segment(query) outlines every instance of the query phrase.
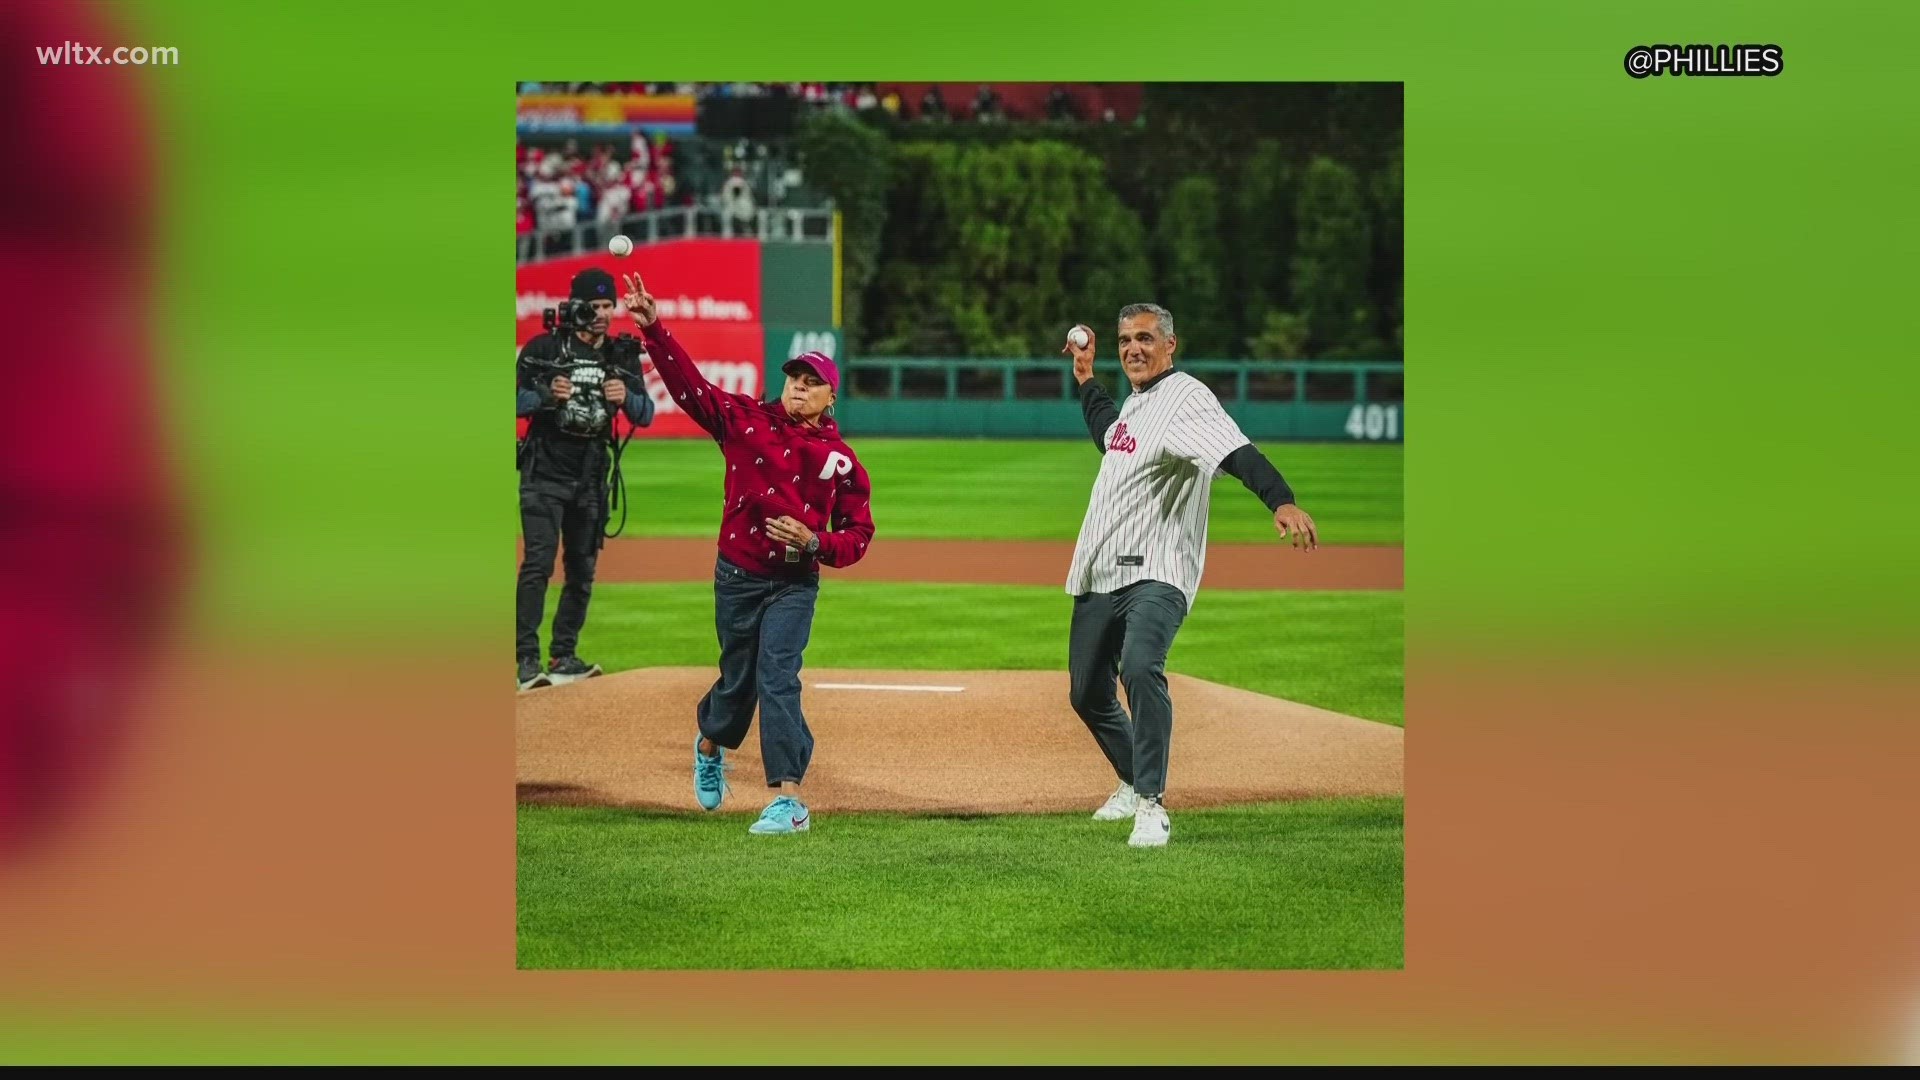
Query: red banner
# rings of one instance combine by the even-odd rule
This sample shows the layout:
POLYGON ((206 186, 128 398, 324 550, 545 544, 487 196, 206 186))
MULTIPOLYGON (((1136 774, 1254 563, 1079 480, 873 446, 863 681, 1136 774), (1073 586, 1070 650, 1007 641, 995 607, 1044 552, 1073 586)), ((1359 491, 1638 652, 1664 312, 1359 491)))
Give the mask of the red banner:
MULTIPOLYGON (((542 332, 541 312, 567 297, 573 275, 590 266, 607 270, 618 281, 622 273, 639 273, 659 303, 661 317, 676 328, 694 321, 740 325, 760 323, 761 273, 760 245, 754 240, 687 240, 637 246, 625 259, 607 253, 524 265, 517 268, 517 345, 542 332)), ((615 319, 613 333, 634 332, 633 325, 623 311, 615 319)))
MULTIPOLYGON (((692 356, 704 377, 723 391, 744 394, 757 399, 764 398, 764 334, 758 324, 744 325, 692 321, 671 323, 672 332, 692 356)), ((675 403, 652 364, 645 364, 643 373, 647 392, 657 407, 652 425, 634 432, 635 438, 707 436, 675 403)), ((623 418, 616 418, 616 432, 624 436, 629 426, 623 418)))
MULTIPOLYGON (((640 246, 624 259, 605 254, 518 266, 516 348, 543 331, 542 311, 568 297, 573 276, 590 265, 608 271, 619 281, 621 273, 639 273, 659 304, 661 317, 691 354, 707 379, 726 391, 763 397, 764 331, 760 321, 760 245, 754 240, 692 240, 640 246)), ((653 424, 634 433, 635 438, 705 436, 676 405, 649 364, 642 373, 657 409, 653 424)), ((622 308, 613 321, 611 333, 638 335, 638 329, 622 308)), ((628 424, 616 418, 616 433, 625 435, 628 424)))

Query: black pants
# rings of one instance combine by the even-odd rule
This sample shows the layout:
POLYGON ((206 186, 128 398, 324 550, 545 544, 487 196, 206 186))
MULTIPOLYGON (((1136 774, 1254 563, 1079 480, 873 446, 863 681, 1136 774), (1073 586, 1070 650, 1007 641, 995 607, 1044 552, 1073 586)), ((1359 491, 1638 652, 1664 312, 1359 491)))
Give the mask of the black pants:
POLYGON ((579 634, 586 620, 602 529, 604 486, 592 479, 569 482, 535 477, 521 481, 520 494, 524 552, 519 570, 517 593, 517 657, 540 657, 539 630, 555 558, 564 545, 565 582, 553 623, 550 654, 554 659, 575 655, 579 634))
POLYGON ((1173 712, 1164 671, 1167 654, 1187 611, 1183 592, 1158 581, 1143 581, 1110 593, 1091 593, 1075 596, 1069 643, 1070 692, 1072 706, 1088 727, 1119 778, 1144 796, 1165 794, 1173 712), (1116 679, 1126 687, 1131 719, 1117 700, 1116 679))
POLYGON ((768 579, 750 573, 722 558, 717 561, 715 576, 715 620, 720 649, 720 676, 696 707, 700 734, 727 749, 737 749, 747 736, 757 703, 760 714, 760 743, 767 785, 804 780, 815 743, 802 713, 800 672, 818 596, 818 574, 796 579, 768 579))

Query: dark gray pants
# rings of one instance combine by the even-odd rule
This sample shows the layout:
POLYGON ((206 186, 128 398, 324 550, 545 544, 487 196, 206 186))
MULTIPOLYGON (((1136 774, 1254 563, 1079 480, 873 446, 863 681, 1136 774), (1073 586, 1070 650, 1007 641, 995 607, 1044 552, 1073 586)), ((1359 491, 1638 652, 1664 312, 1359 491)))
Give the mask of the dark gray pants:
POLYGON ((539 630, 555 558, 564 545, 565 582, 553 621, 550 655, 556 659, 575 655, 578 639, 585 622, 593 584, 602 525, 603 487, 590 480, 569 482, 534 477, 521 483, 520 496, 524 549, 517 582, 517 657, 540 658, 539 630))
POLYGON ((1187 610, 1183 592, 1158 581, 1143 581, 1110 593, 1091 593, 1075 596, 1069 646, 1071 706, 1087 725, 1121 781, 1130 784, 1143 796, 1161 796, 1165 790, 1172 723, 1171 702, 1164 671, 1167 654, 1187 610), (1118 704, 1116 678, 1126 689, 1132 717, 1118 704))
POLYGON ((722 558, 717 561, 715 576, 715 619, 720 648, 720 676, 696 707, 700 734, 726 749, 738 749, 749 730, 757 703, 760 714, 760 743, 767 784, 801 783, 810 763, 814 742, 801 710, 800 672, 818 594, 818 574, 798 579, 767 579, 750 573, 722 558))

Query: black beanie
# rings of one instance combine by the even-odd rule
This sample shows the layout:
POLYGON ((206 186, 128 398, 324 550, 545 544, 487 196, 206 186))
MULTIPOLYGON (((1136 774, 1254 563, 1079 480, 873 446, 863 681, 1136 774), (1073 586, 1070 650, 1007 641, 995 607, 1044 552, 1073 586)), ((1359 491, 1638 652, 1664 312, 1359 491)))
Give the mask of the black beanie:
POLYGON ((599 268, 588 268, 580 272, 572 279, 570 295, 572 299, 591 301, 597 299, 615 300, 615 281, 609 273, 599 268))

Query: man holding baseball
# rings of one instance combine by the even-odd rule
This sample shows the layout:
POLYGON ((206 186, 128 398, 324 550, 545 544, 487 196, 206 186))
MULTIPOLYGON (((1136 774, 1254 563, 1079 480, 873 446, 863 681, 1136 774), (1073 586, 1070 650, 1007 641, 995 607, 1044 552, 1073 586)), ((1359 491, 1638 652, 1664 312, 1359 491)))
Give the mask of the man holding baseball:
POLYGON ((1163 803, 1173 714, 1164 669, 1173 638, 1192 606, 1202 576, 1211 487, 1215 475, 1233 475, 1266 504, 1280 535, 1307 552, 1317 546, 1316 528, 1276 469, 1244 435, 1205 383, 1172 367, 1177 342, 1171 313, 1155 304, 1132 304, 1119 312, 1119 357, 1132 392, 1121 408, 1093 378, 1095 338, 1086 326, 1075 326, 1063 351, 1071 355, 1088 429, 1103 457, 1069 570, 1066 590, 1074 599, 1069 646, 1070 700, 1118 776, 1119 786, 1093 817, 1103 821, 1134 819, 1130 847, 1165 846, 1171 826, 1163 803), (1116 679, 1126 687, 1131 718, 1116 697, 1116 679))

